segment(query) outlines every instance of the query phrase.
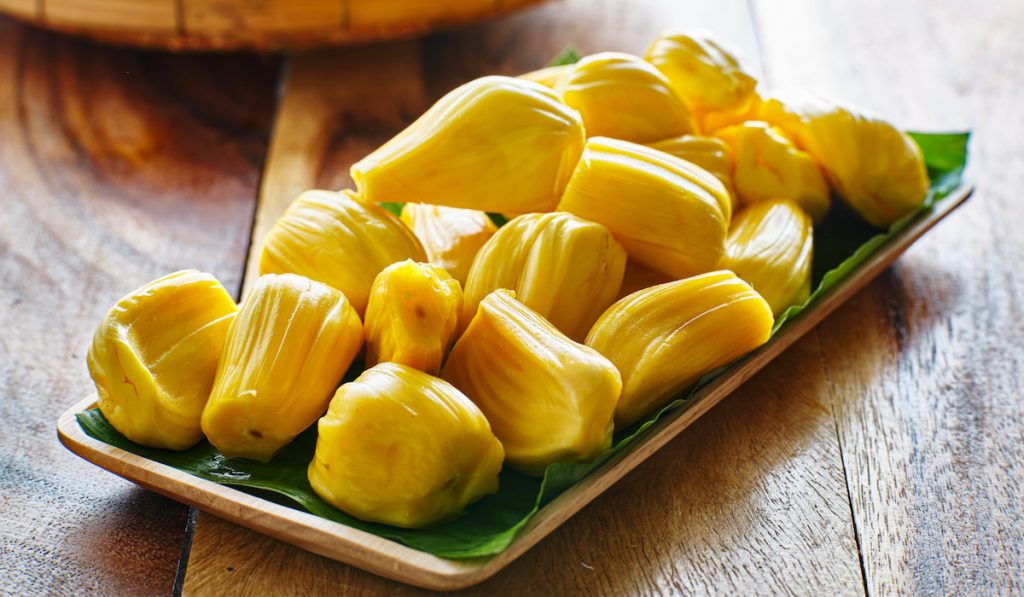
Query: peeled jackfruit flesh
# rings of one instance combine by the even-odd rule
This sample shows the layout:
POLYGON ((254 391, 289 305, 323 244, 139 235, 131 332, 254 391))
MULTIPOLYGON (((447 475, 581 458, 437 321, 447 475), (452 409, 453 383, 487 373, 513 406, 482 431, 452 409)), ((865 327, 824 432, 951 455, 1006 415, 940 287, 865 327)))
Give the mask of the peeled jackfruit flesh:
POLYGON ((929 180, 921 149, 910 136, 878 117, 819 98, 803 96, 794 98, 769 98, 762 105, 760 111, 762 118, 781 128, 793 138, 797 145, 817 161, 835 191, 870 224, 884 228, 920 206, 927 196, 929 180))
POLYGON ((830 204, 829 187, 818 165, 807 152, 801 151, 788 139, 782 131, 763 122, 753 121, 720 129, 715 135, 728 144, 734 156, 733 180, 741 205, 750 205, 766 199, 782 198, 791 199, 803 208, 816 221, 820 221, 828 211, 830 204))
POLYGON ((734 53, 708 31, 667 31, 658 36, 647 48, 644 57, 667 77, 676 93, 696 112, 712 110, 734 110, 742 108, 749 100, 756 86, 756 80, 743 69, 734 53))
POLYGON ((98 392, 98 406, 111 425, 131 441, 145 446, 175 450, 187 449, 201 441, 200 416, 209 397, 223 346, 237 309, 234 301, 218 280, 211 275, 193 270, 183 270, 155 280, 123 297, 108 312, 96 330, 87 357, 88 367, 98 392))
POLYGON ((783 198, 758 202, 740 211, 734 219, 726 245, 726 257, 721 264, 722 268, 730 270, 753 287, 768 303, 776 316, 790 306, 803 303, 810 295, 813 253, 813 224, 809 216, 794 202, 783 198))
POLYGON ((628 142, 603 138, 591 138, 557 209, 605 225, 625 249, 631 259, 676 278, 713 270, 724 253, 724 243, 731 215, 731 201, 725 188, 719 180, 702 168, 661 151, 628 142))
POLYGON ((580 112, 588 136, 602 136, 643 143, 694 132, 694 125, 689 110, 671 88, 669 81, 655 68, 640 58, 625 53, 605 52, 585 57, 573 66, 556 87, 566 104, 580 112))
POLYGON ((519 78, 537 83, 549 88, 556 89, 573 68, 573 64, 564 64, 560 65, 547 67, 526 73, 519 76, 519 78))
POLYGON ((329 285, 343 292, 360 316, 365 310, 371 286, 377 274, 390 264, 407 259, 426 261, 423 247, 412 232, 399 219, 382 207, 359 201, 351 191, 334 192, 312 189, 301 194, 278 220, 264 240, 259 267, 260 274, 294 273, 329 285))
POLYGON ((332 398, 328 412, 319 421, 315 455, 308 469, 308 479, 315 492, 327 502, 359 519, 409 528, 421 528, 456 518, 468 504, 497 490, 504 451, 480 409, 450 383, 398 363, 382 363, 363 372, 357 379, 341 386, 332 398))
POLYGON ((437 373, 444 357, 453 342, 463 299, 460 285, 441 267, 406 260, 387 267, 377 277, 372 288, 366 313, 364 327, 366 346, 365 362, 368 367, 381 362, 395 362, 433 374, 437 373))
POLYGON ((585 138, 583 126, 579 113, 565 105, 551 89, 530 81, 502 76, 488 76, 467 83, 446 95, 404 131, 351 167, 351 174, 363 199, 370 202, 414 202, 495 212, 526 213, 553 209, 580 155, 585 138))
POLYGON ((691 135, 684 135, 646 144, 650 148, 659 150, 694 164, 714 175, 724 186, 729 195, 732 209, 737 208, 737 198, 732 179, 733 163, 729 146, 722 140, 711 136, 691 135))
POLYGON ((363 329, 357 314, 342 292, 328 285, 294 274, 261 276, 241 304, 240 310, 228 333, 211 394, 201 417, 202 429, 209 441, 227 458, 240 457, 266 461, 323 414, 334 390, 363 344, 363 329))
POLYGON ((481 211, 413 203, 407 203, 402 208, 401 219, 414 233, 423 245, 429 262, 446 269, 459 283, 464 285, 471 265, 478 251, 497 229, 494 223, 486 213, 481 211))
POLYGON ((606 227, 564 212, 520 215, 502 227, 482 248, 470 272, 465 291, 465 301, 461 320, 463 330, 474 315, 481 300, 494 290, 501 288, 514 290, 520 302, 546 318, 563 333, 578 341, 582 340, 598 316, 613 303, 621 285, 627 254, 606 227))
POLYGON ((615 410, 616 427, 628 426, 666 404, 692 386, 703 376, 764 344, 768 340, 773 324, 772 308, 751 286, 729 271, 715 271, 641 290, 618 301, 599 319, 587 337, 586 344, 608 358, 622 374, 623 389, 615 410))
POLYGON ((442 377, 461 390, 481 408, 504 447, 509 464, 523 473, 540 476, 549 464, 564 461, 590 461, 610 447, 613 414, 621 387, 621 379, 615 367, 595 350, 572 341, 542 317, 515 299, 511 290, 496 290, 484 298, 468 328, 455 345, 442 371, 442 377))

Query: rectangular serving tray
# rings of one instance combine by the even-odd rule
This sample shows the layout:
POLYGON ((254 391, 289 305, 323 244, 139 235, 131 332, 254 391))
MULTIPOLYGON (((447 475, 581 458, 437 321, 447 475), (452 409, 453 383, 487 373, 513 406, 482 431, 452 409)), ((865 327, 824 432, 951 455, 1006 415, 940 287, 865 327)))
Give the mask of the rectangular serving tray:
POLYGON ((125 451, 88 436, 79 425, 74 415, 95 407, 95 394, 70 407, 57 421, 59 440, 70 450, 94 464, 160 494, 315 553, 399 581, 434 590, 454 590, 480 583, 504 568, 628 473, 771 361, 875 277, 926 232, 972 196, 973 187, 965 185, 950 193, 879 249, 853 273, 793 319, 764 346, 735 363, 695 394, 691 402, 666 414, 635 443, 547 504, 529 521, 507 549, 494 557, 460 560, 437 557, 372 534, 184 473, 171 467, 125 451))

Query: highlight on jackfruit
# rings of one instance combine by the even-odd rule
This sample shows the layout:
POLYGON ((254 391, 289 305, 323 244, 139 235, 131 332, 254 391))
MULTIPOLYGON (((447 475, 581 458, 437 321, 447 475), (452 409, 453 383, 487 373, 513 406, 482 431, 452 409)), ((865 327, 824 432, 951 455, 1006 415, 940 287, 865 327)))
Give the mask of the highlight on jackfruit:
POLYGON ((573 68, 573 64, 563 64, 561 65, 551 66, 532 71, 519 75, 519 78, 540 84, 551 89, 556 89, 573 68))
POLYGON ((365 365, 372 366, 381 362, 395 362, 433 374, 437 373, 444 357, 454 340, 463 299, 462 288, 442 267, 405 260, 387 267, 377 277, 372 288, 365 317, 364 329, 366 342, 365 365))
POLYGON ((621 285, 627 254, 606 227, 565 212, 520 215, 502 227, 483 247, 474 262, 467 281, 461 324, 463 330, 475 314, 479 303, 492 291, 503 288, 515 291, 518 300, 547 319, 564 334, 578 341, 582 340, 601 313, 614 302, 621 285))
POLYGON ((871 225, 884 228, 920 206, 928 195, 929 179, 921 150, 911 137, 877 116, 818 97, 806 95, 768 98, 761 106, 760 113, 762 117, 788 133, 821 167, 834 190, 871 225))
POLYGON ((588 136, 601 136, 642 143, 695 132, 694 124, 688 108, 672 89, 669 81, 654 67, 640 58, 629 54, 614 52, 604 52, 585 57, 577 63, 557 83, 555 88, 566 104, 580 112, 588 136))
POLYGON ((482 412, 470 399, 446 381, 399 363, 381 363, 363 372, 357 379, 341 386, 334 395, 326 414, 319 420, 315 454, 308 468, 308 479, 314 491, 328 503, 360 519, 414 529, 431 526, 457 517, 471 502, 497 491, 505 451, 482 412))
POLYGON ((581 153, 585 139, 584 127, 579 113, 563 103, 552 89, 528 80, 499 76, 488 76, 469 82, 447 94, 404 131, 352 166, 351 175, 363 200, 370 202, 414 202, 502 213, 525 213, 553 210, 581 153))
POLYGON ((810 295, 813 251, 813 224, 810 217, 794 202, 785 198, 758 202, 740 211, 734 219, 726 245, 726 256, 721 264, 721 268, 730 270, 753 287, 768 303, 776 317, 790 306, 802 304, 810 295))
POLYGON ((751 121, 731 126, 718 130, 715 135, 729 146, 734 159, 733 180, 741 205, 750 205, 766 199, 785 198, 793 200, 817 222, 824 218, 830 206, 829 187, 817 163, 805 152, 797 148, 780 129, 758 121, 751 121))
POLYGON ((771 307, 750 285, 731 272, 723 269, 641 290, 618 301, 597 321, 586 340, 586 345, 595 349, 613 363, 622 376, 622 392, 615 409, 615 427, 628 426, 666 404, 694 385, 703 376, 764 344, 769 338, 774 321, 771 307))
POLYGON ((486 213, 481 211, 413 203, 406 203, 401 209, 401 219, 413 232, 423 245, 428 259, 432 263, 446 269, 460 284, 464 285, 471 265, 478 251, 497 229, 494 223, 486 213))
POLYGON ((182 270, 155 280, 121 298, 106 314, 95 332, 87 357, 89 371, 98 391, 98 406, 111 425, 131 441, 145 446, 183 451, 201 441, 200 417, 209 397, 227 333, 238 309, 232 298, 214 276, 194 270, 182 270))
POLYGON ((227 458, 239 457, 266 461, 323 414, 335 389, 363 344, 363 329, 357 314, 342 292, 328 285, 294 274, 261 276, 242 302, 237 316, 229 329, 210 397, 202 413, 201 426, 208 440, 227 458))
POLYGON ((407 259, 426 261, 426 255, 420 241, 397 217, 382 207, 359 200, 351 190, 336 192, 311 189, 301 194, 277 221, 264 240, 259 265, 260 274, 294 273, 329 285, 343 292, 354 309, 361 315, 365 310, 371 286, 378 273, 390 264, 407 259))
POLYGON ((735 110, 743 108, 754 94, 756 79, 743 69, 734 52, 729 49, 709 31, 666 31, 654 39, 643 56, 667 77, 676 93, 697 113, 712 110, 735 110))
POLYGON ((693 135, 683 135, 657 141, 652 143, 647 143, 648 147, 659 150, 694 164, 712 174, 722 183, 730 197, 732 210, 737 209, 738 201, 733 182, 733 161, 730 148, 723 140, 711 136, 693 135))
POLYGON ((606 226, 625 249, 631 259, 676 278, 713 270, 724 253, 724 243, 731 216, 731 200, 723 184, 706 170, 667 153, 629 142, 598 137, 589 139, 583 155, 557 208, 606 226))
POLYGON ((442 376, 463 392, 480 407, 503 446, 509 465, 527 474, 540 476, 551 463, 566 461, 590 461, 610 447, 614 411, 622 385, 620 375, 613 364, 595 350, 573 341, 542 317, 517 300, 512 291, 500 289, 485 296, 465 333, 456 343, 442 371, 442 376))

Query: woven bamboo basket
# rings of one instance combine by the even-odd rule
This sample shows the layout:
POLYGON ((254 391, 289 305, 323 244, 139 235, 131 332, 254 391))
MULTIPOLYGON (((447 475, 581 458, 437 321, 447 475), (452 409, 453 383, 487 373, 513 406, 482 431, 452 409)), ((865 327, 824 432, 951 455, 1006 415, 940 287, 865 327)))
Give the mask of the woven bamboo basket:
POLYGON ((417 35, 442 27, 470 23, 502 14, 545 0, 0 0, 0 12, 52 29, 88 37, 110 43, 177 50, 294 49, 365 42, 417 35))

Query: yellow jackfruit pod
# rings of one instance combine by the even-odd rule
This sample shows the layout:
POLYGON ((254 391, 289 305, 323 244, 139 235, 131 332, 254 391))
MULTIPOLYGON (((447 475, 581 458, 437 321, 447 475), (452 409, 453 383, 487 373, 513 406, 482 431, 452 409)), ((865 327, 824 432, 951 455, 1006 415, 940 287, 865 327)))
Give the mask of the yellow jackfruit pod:
POLYGON ((621 378, 613 365, 596 351, 572 341, 539 315, 515 299, 511 290, 496 290, 484 299, 465 333, 456 343, 442 371, 442 377, 460 389, 481 408, 504 447, 509 464, 528 475, 541 475, 550 463, 565 461, 590 461, 610 447, 613 411, 621 389, 621 378))
POLYGON ((421 528, 456 518, 468 504, 498 489, 498 478, 505 452, 480 409, 451 384, 415 369, 396 363, 383 363, 363 372, 357 379, 341 386, 332 399, 327 414, 319 420, 316 450, 308 471, 309 484, 322 499, 359 519, 409 528, 421 528))
POLYGON ((537 83, 549 88, 556 89, 571 71, 574 65, 569 64, 555 66, 547 67, 526 73, 519 76, 519 78, 537 83))
POLYGON ((875 226, 886 227, 921 205, 927 194, 929 182, 922 151, 910 136, 878 117, 819 98, 804 97, 792 100, 771 98, 765 101, 760 110, 762 118, 785 130, 797 144, 818 162, 835 191, 868 222, 875 226))
POLYGON ((301 194, 278 220, 264 240, 259 267, 260 274, 295 273, 329 285, 343 292, 354 309, 361 315, 365 312, 371 285, 379 272, 390 264, 407 259, 426 261, 426 254, 418 239, 398 218, 382 207, 359 201, 351 191, 334 192, 312 189, 301 194))
POLYGON ((638 57, 623 53, 605 52, 585 57, 573 66, 572 70, 559 83, 557 88, 566 104, 580 112, 588 136, 603 136, 643 143, 694 132, 694 125, 688 108, 672 90, 668 81, 657 69, 638 57))
POLYGON ((183 270, 155 280, 123 297, 109 310, 95 332, 87 357, 89 371, 98 391, 98 406, 111 425, 131 441, 145 446, 176 450, 186 449, 201 441, 200 417, 209 396, 228 329, 237 311, 234 301, 214 276, 193 270, 183 270))
POLYGON ((363 330, 358 316, 342 292, 328 285, 295 274, 271 275, 262 276, 244 299, 237 317, 230 328, 211 394, 202 415, 202 429, 209 441, 227 458, 240 457, 266 461, 324 413, 332 394, 363 344, 363 330))
POLYGON ((582 340, 601 313, 614 302, 621 285, 627 254, 605 226, 564 212, 521 215, 503 226, 483 247, 474 262, 467 280, 461 326, 463 330, 475 314, 480 301, 494 290, 501 288, 514 290, 519 301, 544 317, 563 333, 576 340, 582 340))
POLYGON ((734 110, 742 108, 750 98, 756 86, 756 79, 744 71, 734 53, 707 31, 667 31, 655 38, 647 48, 644 57, 667 77, 676 93, 695 111, 722 110, 734 110))
POLYGON ((728 110, 707 110, 695 111, 694 116, 703 135, 713 135, 719 129, 729 126, 760 119, 760 109, 762 98, 756 89, 741 107, 728 110))
POLYGON ((731 199, 731 205, 734 210, 737 206, 737 198, 732 179, 733 163, 729 146, 722 140, 711 136, 691 135, 684 135, 646 144, 647 146, 669 154, 692 163, 706 170, 716 177, 725 187, 731 199))
POLYGON ((443 267, 461 284, 465 284, 470 267, 478 251, 497 229, 494 223, 486 213, 481 211, 411 203, 406 203, 401 210, 401 219, 414 233, 421 242, 431 263, 443 267))
POLYGON ((498 212, 530 213, 553 209, 580 155, 585 138, 582 121, 578 113, 564 104, 552 90, 531 81, 501 76, 488 76, 469 82, 447 94, 409 127, 350 168, 362 199, 372 202, 413 202, 498 212))
POLYGON ((712 270, 724 253, 724 243, 731 215, 731 201, 725 188, 719 180, 702 168, 663 152, 628 142, 603 138, 591 138, 557 209, 606 225, 632 259, 676 278, 712 270))
POLYGON ((726 246, 726 257, 720 266, 731 271, 750 284, 768 303, 776 316, 790 306, 803 303, 810 295, 813 252, 813 225, 809 216, 795 203, 785 198, 758 202, 740 211, 734 219, 726 246))
POLYGON ((371 366, 381 362, 396 362, 433 374, 439 370, 445 354, 454 340, 463 298, 461 287, 444 268, 409 260, 386 267, 377 277, 372 288, 366 313, 364 327, 366 346, 365 364, 371 366))
POLYGON ((820 222, 830 207, 829 187, 817 163, 808 153, 797 148, 781 130, 758 120, 720 129, 715 135, 726 142, 732 150, 734 157, 733 179, 741 205, 751 205, 759 201, 776 198, 785 198, 793 200, 810 215, 814 221, 820 222))
POLYGON ((607 357, 622 374, 623 390, 615 411, 616 427, 627 426, 666 404, 705 375, 762 345, 768 340, 773 323, 772 311, 767 302, 745 282, 729 271, 716 271, 641 290, 618 301, 597 321, 585 343, 607 357))

